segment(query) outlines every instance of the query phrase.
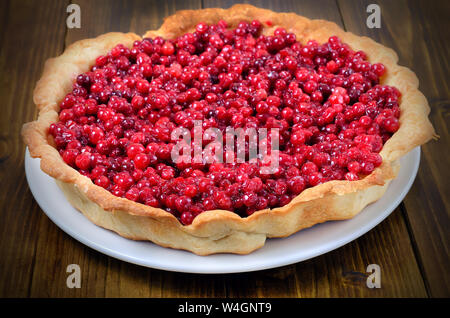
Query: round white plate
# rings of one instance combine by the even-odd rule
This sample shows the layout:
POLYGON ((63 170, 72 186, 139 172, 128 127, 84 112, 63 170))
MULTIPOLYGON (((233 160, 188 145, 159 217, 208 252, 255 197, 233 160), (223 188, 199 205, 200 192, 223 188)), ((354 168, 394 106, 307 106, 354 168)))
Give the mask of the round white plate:
POLYGON ((64 231, 75 239, 96 250, 118 259, 143 266, 171 271, 195 273, 229 273, 255 271, 282 266, 302 261, 328 252, 342 246, 366 233, 383 220, 398 206, 409 190, 416 176, 420 160, 420 148, 417 147, 401 159, 401 169, 397 178, 391 182, 384 196, 376 202, 366 207, 363 211, 353 218, 345 221, 332 221, 320 224, 301 231, 286 238, 268 239, 264 247, 247 255, 221 254, 206 256, 198 256, 185 251, 161 247, 150 242, 135 241, 126 239, 111 231, 96 226, 69 204, 62 192, 51 177, 42 172, 39 166, 41 160, 31 158, 27 149, 25 157, 25 167, 27 179, 31 190, 38 204, 51 220, 64 231))

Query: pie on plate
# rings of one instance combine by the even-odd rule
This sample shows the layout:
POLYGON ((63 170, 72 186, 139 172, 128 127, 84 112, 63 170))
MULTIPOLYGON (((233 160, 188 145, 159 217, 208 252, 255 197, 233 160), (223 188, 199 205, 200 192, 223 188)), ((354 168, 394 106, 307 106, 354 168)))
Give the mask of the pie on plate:
POLYGON ((397 64, 398 58, 394 51, 368 38, 345 32, 332 22, 310 19, 291 13, 277 13, 247 5, 236 5, 228 9, 208 9, 178 12, 167 18, 159 30, 149 31, 142 37, 132 33, 108 33, 93 39, 81 40, 69 46, 61 56, 48 60, 34 91, 34 102, 40 112, 37 120, 24 125, 22 134, 32 157, 41 158, 41 169, 55 179, 70 203, 94 223, 130 239, 151 241, 162 246, 187 250, 200 255, 219 253, 247 254, 263 246, 267 237, 284 237, 318 223, 351 218, 368 205, 381 197, 398 171, 398 158, 434 137, 434 130, 428 119, 429 108, 426 98, 418 89, 418 79, 412 71, 397 64), (236 130, 266 129, 277 133, 257 137, 257 146, 273 149, 250 159, 250 140, 244 139, 243 161, 229 144, 217 151, 218 136, 210 136, 210 130, 226 134, 229 128, 236 130), (177 161, 173 158, 181 141, 173 136, 181 130, 186 152, 200 154, 200 160, 177 161), (268 173, 268 164, 276 157, 277 166, 268 173), (196 143, 194 134, 199 131, 204 140, 196 143))

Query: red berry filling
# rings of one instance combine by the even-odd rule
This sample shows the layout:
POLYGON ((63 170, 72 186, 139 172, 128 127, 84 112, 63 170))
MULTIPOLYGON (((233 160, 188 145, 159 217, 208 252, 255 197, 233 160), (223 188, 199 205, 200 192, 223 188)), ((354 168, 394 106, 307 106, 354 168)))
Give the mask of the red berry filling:
POLYGON ((90 71, 78 76, 71 91, 60 104, 59 122, 52 124, 49 130, 64 161, 94 182, 117 196, 148 205, 162 208, 178 217, 183 224, 190 224, 196 216, 206 210, 226 209, 245 217, 258 210, 286 205, 305 189, 330 180, 357 180, 370 173, 383 162, 379 153, 387 139, 399 129, 399 90, 379 83, 386 70, 383 64, 370 64, 364 51, 355 52, 333 35, 324 45, 310 40, 305 46, 298 42, 295 35, 281 28, 276 29, 273 36, 261 35, 262 24, 258 21, 242 22, 234 29, 228 29, 225 20, 216 25, 198 24, 195 32, 183 35, 174 40, 165 40, 159 37, 135 42, 131 50, 119 44, 106 55, 98 57, 90 71), (170 157, 175 143, 169 136, 176 127, 194 128, 194 120, 202 120, 203 131, 213 126, 225 132, 226 127, 279 128, 280 166, 274 174, 262 174, 256 165, 251 163, 175 164, 170 157))

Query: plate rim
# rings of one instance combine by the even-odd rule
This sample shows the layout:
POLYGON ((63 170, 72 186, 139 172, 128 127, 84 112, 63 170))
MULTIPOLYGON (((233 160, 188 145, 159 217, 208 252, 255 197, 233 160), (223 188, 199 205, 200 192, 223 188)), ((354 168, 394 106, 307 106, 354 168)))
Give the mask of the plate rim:
MULTIPOLYGON (((371 221, 358 228, 350 234, 346 234, 337 241, 327 242, 326 246, 322 247, 311 253, 306 257, 299 257, 294 253, 283 258, 283 261, 273 261, 264 263, 260 265, 247 267, 241 263, 241 268, 223 269, 214 268, 209 270, 204 268, 198 269, 191 265, 187 267, 179 264, 167 264, 163 265, 156 263, 151 264, 135 257, 131 256, 110 248, 83 236, 78 235, 75 230, 65 224, 44 209, 40 196, 36 194, 36 190, 30 176, 33 169, 32 160, 39 160, 31 157, 27 146, 25 153, 25 171, 26 177, 31 193, 41 209, 52 222, 56 224, 60 229, 74 239, 87 246, 101 253, 120 260, 142 266, 155 269, 176 272, 203 274, 215 274, 238 273, 257 271, 280 267, 304 261, 322 255, 339 248, 355 240, 370 231, 390 215, 399 205, 411 188, 417 175, 421 157, 420 145, 409 152, 407 155, 411 155, 411 159, 413 163, 410 176, 403 187, 401 192, 391 204, 380 214, 370 219, 371 221)), ((200 256, 196 255, 196 257, 214 257, 217 255, 229 255, 235 258, 236 254, 230 254, 225 253, 205 256, 200 256)), ((183 250, 170 250, 181 253, 191 253, 183 250)), ((246 255, 237 255, 237 257, 245 258, 246 255)), ((41 173, 51 178, 41 170, 37 173, 41 173)), ((100 230, 107 230, 99 227, 92 223, 96 227, 100 230)), ((167 249, 163 247, 155 245, 159 248, 167 249)), ((133 242, 142 242, 140 241, 130 241, 133 242)), ((293 234, 295 236, 298 232, 293 234)))

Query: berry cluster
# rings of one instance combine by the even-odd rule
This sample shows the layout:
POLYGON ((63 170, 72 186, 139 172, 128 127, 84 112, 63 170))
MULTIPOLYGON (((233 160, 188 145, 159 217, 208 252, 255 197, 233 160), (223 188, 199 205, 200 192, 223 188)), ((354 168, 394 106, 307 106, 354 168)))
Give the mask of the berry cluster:
POLYGON ((399 90, 379 83, 386 70, 382 63, 371 64, 363 51, 356 52, 334 35, 324 45, 311 40, 304 45, 297 41, 296 35, 278 27, 272 36, 261 35, 263 25, 258 21, 239 23, 235 29, 230 29, 225 21, 219 21, 216 25, 198 24, 195 31, 171 40, 145 38, 135 42, 132 49, 117 44, 107 55, 99 56, 90 71, 78 76, 72 90, 60 103, 59 122, 52 124, 49 130, 64 161, 114 195, 155 207, 162 208, 178 217, 183 224, 190 224, 198 214, 208 210, 225 209, 246 216, 258 210, 284 206, 305 189, 330 180, 357 180, 370 173, 383 162, 379 153, 387 139, 399 129, 399 90), (279 128, 279 169, 273 174, 261 174, 257 164, 243 163, 197 163, 190 165, 175 164, 170 157, 174 142, 170 137, 177 126, 193 130, 195 120, 201 120, 203 128, 279 128))

